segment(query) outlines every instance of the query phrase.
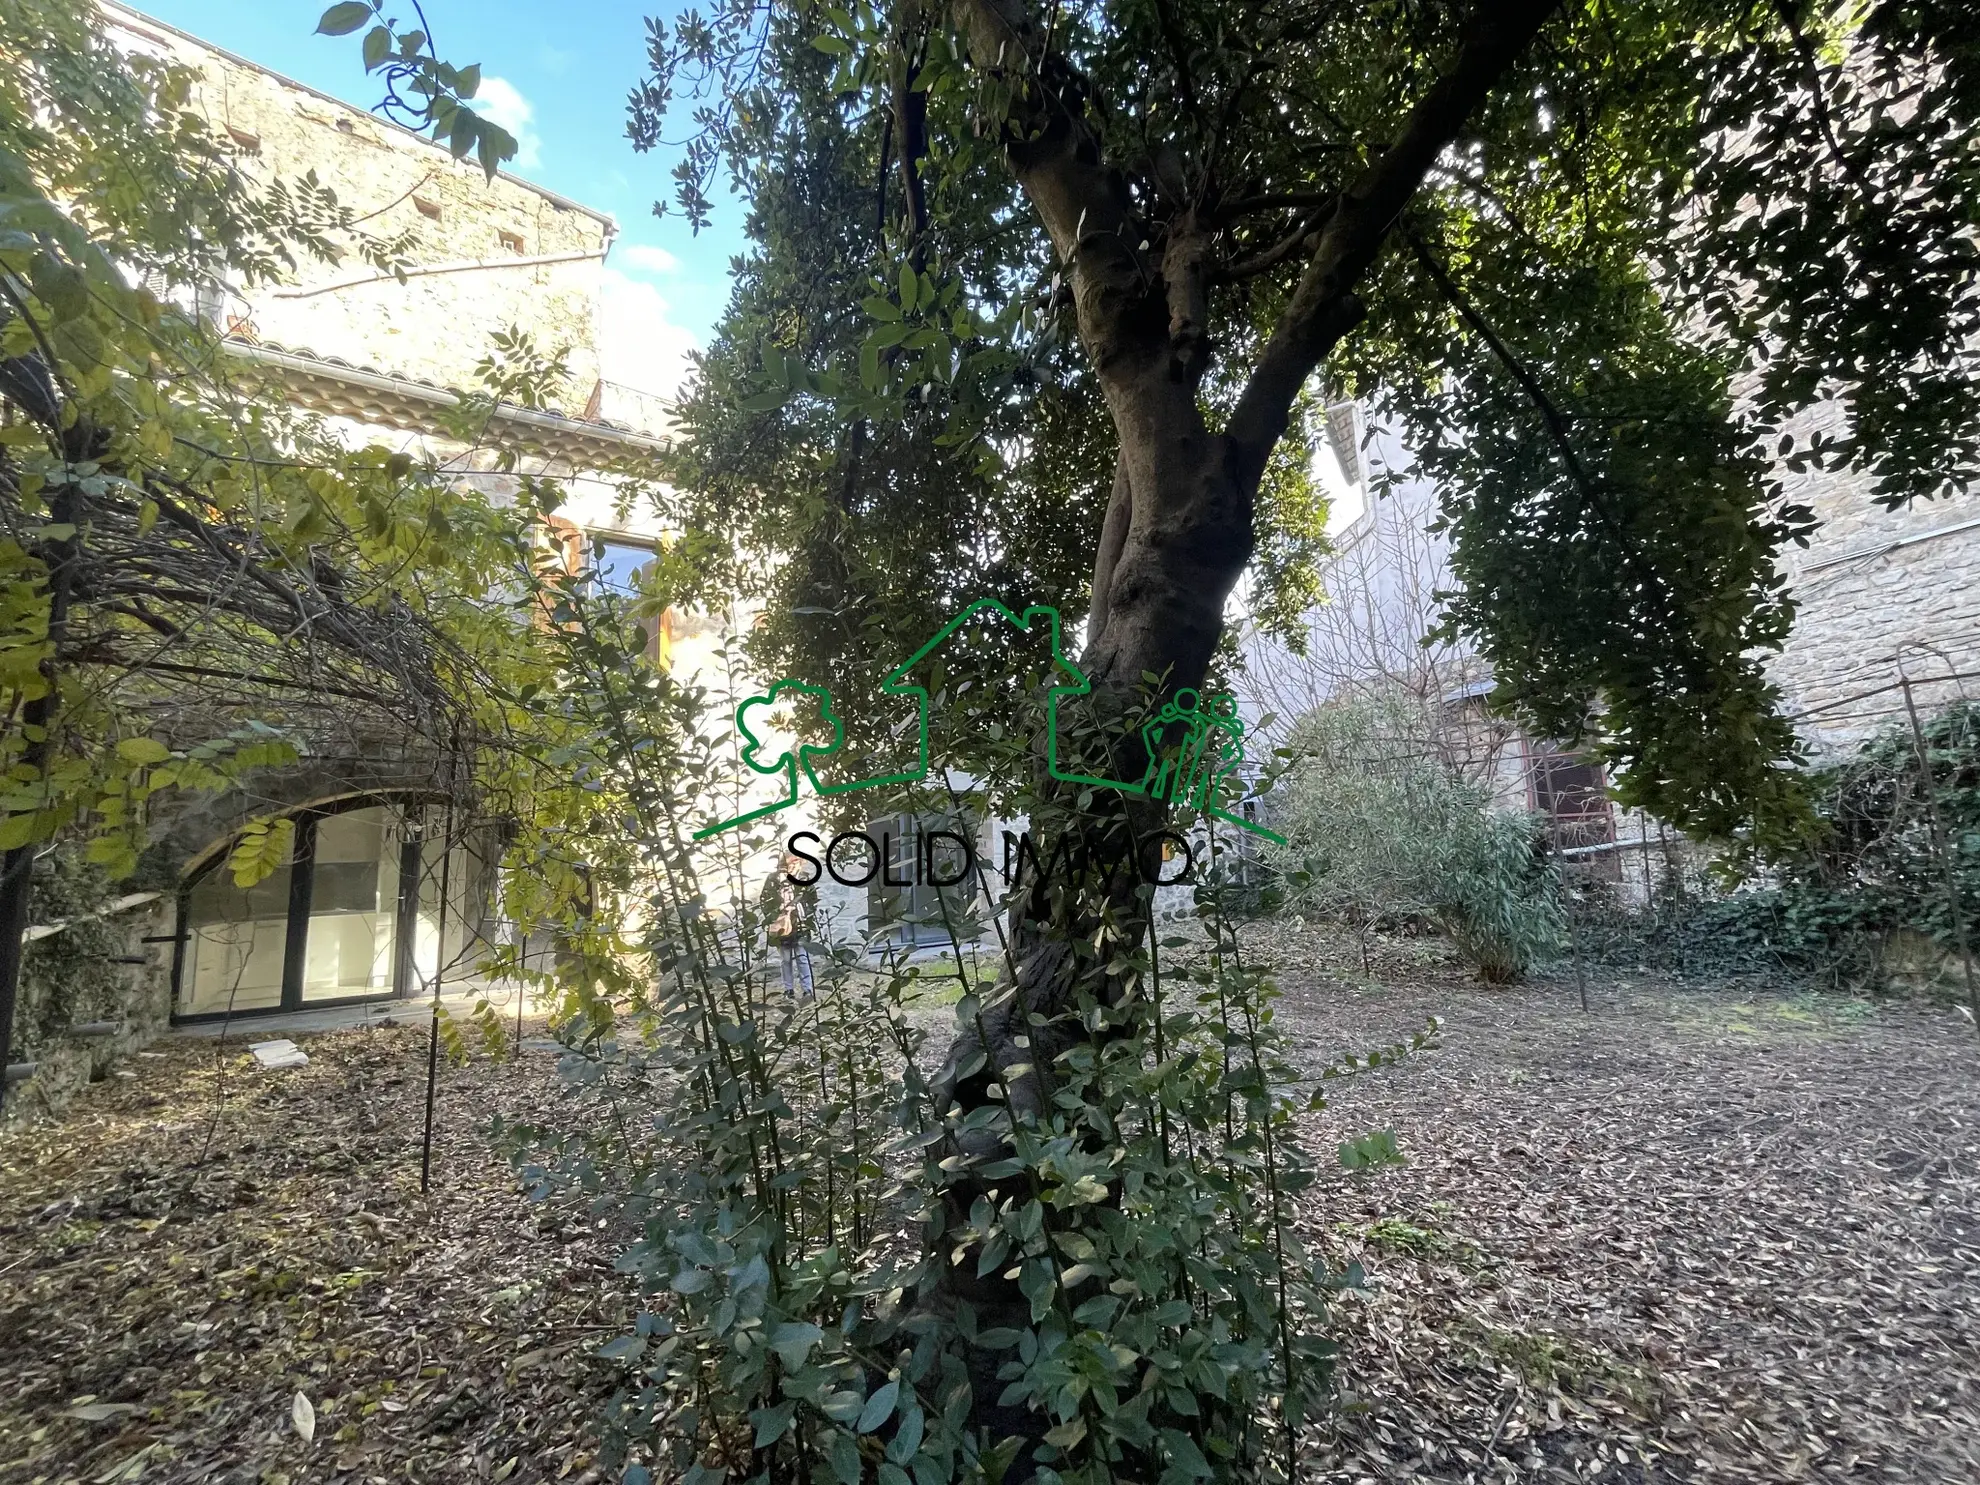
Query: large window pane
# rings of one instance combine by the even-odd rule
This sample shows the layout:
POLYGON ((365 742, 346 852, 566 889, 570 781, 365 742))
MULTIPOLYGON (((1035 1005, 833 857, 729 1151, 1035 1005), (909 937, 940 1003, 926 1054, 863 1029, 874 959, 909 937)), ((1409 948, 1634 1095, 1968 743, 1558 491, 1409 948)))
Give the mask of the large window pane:
POLYGON ((327 816, 317 821, 313 879, 303 991, 305 1001, 387 993, 393 988, 398 896, 398 833, 394 813, 376 806, 327 816))
POLYGON ((191 889, 187 902, 187 938, 179 1014, 203 1014, 273 1008, 280 1005, 291 873, 287 863, 250 889, 238 888, 224 860, 191 889))

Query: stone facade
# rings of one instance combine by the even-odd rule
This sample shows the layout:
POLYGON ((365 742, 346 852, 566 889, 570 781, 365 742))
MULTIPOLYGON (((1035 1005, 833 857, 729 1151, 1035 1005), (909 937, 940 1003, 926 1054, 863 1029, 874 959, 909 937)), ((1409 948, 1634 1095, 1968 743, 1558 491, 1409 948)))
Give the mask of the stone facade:
MULTIPOLYGON (((1784 497, 1812 507, 1821 524, 1806 547, 1789 547, 1780 564, 1798 612, 1788 642, 1768 666, 1814 760, 1830 756, 1905 718, 1900 662, 1922 716, 1962 697, 1980 698, 1980 493, 1889 509, 1877 503, 1861 473, 1786 475, 1784 497)), ((1323 450, 1320 475, 1337 497, 1361 503, 1358 516, 1335 532, 1336 550, 1322 578, 1330 602, 1311 615, 1305 656, 1254 632, 1246 637, 1248 709, 1289 720, 1327 699, 1378 690, 1407 691, 1442 711, 1449 736, 1439 740, 1454 766, 1489 783, 1503 807, 1534 808, 1543 804, 1542 774, 1568 763, 1556 749, 1486 716, 1482 704, 1490 673, 1468 648, 1422 643, 1439 618, 1433 594, 1450 583, 1446 539, 1427 529, 1437 514, 1437 490, 1407 476, 1375 499, 1369 469, 1408 469, 1408 452, 1383 430, 1364 427, 1355 415, 1360 454, 1323 450)), ((1606 859, 1605 872, 1631 896, 1650 890, 1667 852, 1668 832, 1636 812, 1612 811, 1606 839, 1571 850, 1606 859)), ((1800 435, 1834 423, 1836 410, 1818 406, 1796 421, 1800 435)))
POLYGON ((102 7, 113 38, 122 46, 192 68, 200 76, 192 103, 215 130, 233 141, 241 169, 260 180, 295 182, 309 173, 367 220, 362 229, 384 240, 411 231, 404 284, 350 254, 339 264, 303 261, 289 284, 220 287, 208 309, 233 335, 441 387, 470 386, 492 333, 513 326, 530 333, 541 347, 566 349, 571 373, 562 411, 580 417, 599 388, 597 321, 602 267, 617 229, 610 217, 505 173, 489 181, 475 163, 457 161, 440 145, 129 9, 107 3, 102 7))
MULTIPOLYGON (((0 1123, 11 1125, 55 1113, 84 1085, 114 1075, 115 1064, 159 1035, 170 1016, 173 904, 168 893, 132 893, 88 914, 36 923, 27 931, 14 1024, 9 1087, 0 1123)), ((36 901, 36 917, 46 917, 44 901, 36 901)))
MULTIPOLYGON (((104 26, 114 44, 189 68, 197 78, 191 105, 232 143, 240 169, 266 184, 313 177, 364 218, 364 232, 399 239, 403 281, 348 252, 341 263, 302 262, 284 283, 209 285, 181 301, 224 336, 235 382, 249 398, 318 412, 351 447, 374 445, 437 457, 458 482, 502 504, 527 473, 564 481, 563 527, 573 557, 586 537, 649 554, 663 535, 655 501, 627 497, 613 469, 664 450, 666 429, 655 402, 601 381, 599 321, 604 262, 617 230, 610 217, 527 182, 455 161, 445 148, 120 5, 103 3, 104 26), (476 366, 510 327, 565 357, 570 374, 560 399, 547 408, 496 407, 476 447, 450 441, 445 414, 477 383, 476 366)), ((16 1044, 36 1071, 16 1087, 9 1110, 47 1110, 190 1007, 174 997, 174 936, 206 929, 213 954, 259 953, 261 918, 273 925, 283 996, 323 968, 329 995, 376 993, 375 975, 347 980, 345 941, 365 937, 373 960, 388 920, 395 924, 386 966, 395 988, 418 955, 452 963, 471 936, 487 937, 493 853, 482 833, 451 852, 452 881, 436 927, 427 881, 415 900, 382 885, 436 825, 433 804, 445 794, 430 757, 386 739, 358 757, 331 751, 158 821, 145 883, 165 890, 105 921, 39 922, 26 964, 16 1044), (235 921, 193 912, 204 869, 220 858, 247 817, 289 811, 344 855, 296 851, 322 900, 309 908, 301 976, 288 968, 301 894, 291 894, 286 913, 242 910, 253 935, 228 937, 235 921), (337 894, 374 866, 375 907, 358 910, 337 894), (340 913, 361 924, 354 939, 340 913), (384 811, 383 826, 359 817, 384 811)))
MULTIPOLYGON (((1863 475, 1853 473, 1790 476, 1787 493, 1812 508, 1823 524, 1806 548, 1789 548, 1781 564, 1797 606, 1795 630, 1771 669, 1804 736, 1818 757, 1851 746, 1876 729, 1904 719, 1900 661, 1922 715, 1960 697, 1980 696, 1980 493, 1889 509, 1876 502, 1863 475)), ((1799 420, 1804 433, 1834 419, 1825 408, 1799 420)))

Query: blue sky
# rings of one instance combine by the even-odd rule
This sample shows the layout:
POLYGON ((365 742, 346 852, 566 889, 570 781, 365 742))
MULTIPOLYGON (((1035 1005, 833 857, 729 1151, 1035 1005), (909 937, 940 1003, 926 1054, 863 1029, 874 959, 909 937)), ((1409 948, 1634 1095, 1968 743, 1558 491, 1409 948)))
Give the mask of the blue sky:
MULTIPOLYGON (((642 4, 619 0, 570 0, 557 6, 524 0, 421 0, 440 55, 457 64, 481 62, 488 110, 522 141, 512 172, 617 218, 621 231, 607 271, 605 329, 625 346, 609 376, 659 392, 687 342, 702 346, 727 300, 729 260, 743 249, 740 204, 723 202, 712 227, 695 237, 679 219, 654 220, 651 203, 670 194, 671 154, 637 155, 625 137, 625 97, 644 66, 645 16, 682 9, 678 3, 642 4)), ((134 8, 353 104, 368 107, 378 100, 359 59, 357 35, 329 39, 313 33, 327 0, 136 0, 134 8)), ((401 0, 386 11, 410 22, 410 0, 401 0)))

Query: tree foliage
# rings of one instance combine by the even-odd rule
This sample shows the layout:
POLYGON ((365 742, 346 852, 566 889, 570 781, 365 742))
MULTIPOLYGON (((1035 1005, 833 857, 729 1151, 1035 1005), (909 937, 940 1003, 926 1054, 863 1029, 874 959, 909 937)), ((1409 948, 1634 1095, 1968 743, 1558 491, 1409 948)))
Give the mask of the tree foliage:
MULTIPOLYGON (((653 71, 632 97, 635 142, 657 145, 670 110, 693 121, 671 208, 705 221, 714 173, 727 166, 757 205, 748 312, 727 322, 724 363, 689 404, 690 439, 711 467, 801 421, 836 433, 815 447, 812 494, 849 475, 844 429, 936 425, 957 448, 997 444, 1004 408, 1097 381, 1124 451, 1162 436, 1129 409, 1135 335, 1201 400, 1207 430, 1256 481, 1309 374, 1365 397, 1406 432, 1442 488, 1464 592, 1449 620, 1493 661, 1502 701, 1545 735, 1575 736, 1596 722, 1627 799, 1698 833, 1726 834, 1753 816, 1787 831, 1805 819, 1762 660, 1792 620, 1774 557, 1810 529, 1811 513, 1781 498, 1785 472, 1858 467, 1892 503, 1966 488, 1975 467, 1971 19, 1960 5, 1774 6, 1733 13, 1705 5, 1101 5, 1047 15, 1013 1, 766 9, 740 2, 649 29, 653 71), (839 339, 803 350, 810 383, 746 359, 804 264, 826 254, 841 270, 815 282, 840 320, 839 339), (801 142, 825 135, 847 199, 807 217, 802 242, 770 229, 763 209, 817 173, 801 142), (902 263, 929 274, 930 310, 892 292, 902 263), (1812 430, 1795 419, 1822 398, 1838 412, 1812 430), (1080 350, 1037 361, 1045 342, 1080 350)), ((1018 463, 986 476, 1017 493, 974 510, 982 543, 1017 561, 1045 504, 1081 544, 1102 541, 1096 507, 1018 463)), ((905 529, 942 482, 924 470, 874 502, 905 529)), ((1215 518, 1248 555, 1259 501, 1246 499, 1215 518)), ((1095 433, 1085 474, 1092 493, 1109 439, 1095 433)), ((1115 572, 1102 551, 1094 592, 1103 609, 1115 572)))

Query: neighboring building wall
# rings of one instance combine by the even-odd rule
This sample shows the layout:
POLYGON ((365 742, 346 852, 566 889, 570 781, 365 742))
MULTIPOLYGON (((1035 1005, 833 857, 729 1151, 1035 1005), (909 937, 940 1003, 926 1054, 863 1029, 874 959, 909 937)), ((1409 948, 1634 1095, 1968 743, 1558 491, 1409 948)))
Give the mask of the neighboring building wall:
MULTIPOLYGON (((1378 690, 1400 691, 1443 705, 1451 736, 1441 744, 1455 767, 1491 782, 1502 806, 1564 810, 1557 833, 1570 853, 1603 860, 1605 873, 1637 897, 1671 871, 1674 837, 1640 812, 1614 811, 1609 821, 1596 820, 1574 761, 1484 713, 1489 670, 1466 647, 1421 646, 1437 619, 1433 593, 1450 582, 1445 539, 1425 530, 1437 513, 1437 493, 1426 482, 1404 479, 1378 498, 1362 483, 1363 511, 1336 534, 1337 553, 1322 572, 1329 603, 1311 616, 1305 657, 1253 632, 1246 641, 1250 709, 1277 712, 1281 725, 1326 700, 1378 690), (1572 787, 1556 787, 1565 764, 1572 787)), ((1822 524, 1806 548, 1789 547, 1780 562, 1798 609, 1794 630, 1768 666, 1815 757, 1831 753, 1905 717, 1900 660, 1922 714, 1960 697, 1980 697, 1980 493, 1890 510, 1876 502, 1864 476, 1803 473, 1784 477, 1784 498, 1810 506, 1822 524)), ((1383 433, 1358 432, 1371 464, 1406 468, 1407 454, 1383 433)), ((1834 408, 1815 408, 1795 423, 1802 436, 1835 421, 1834 408)), ((1354 470, 1335 453, 1323 475, 1338 483, 1354 470)))
MULTIPOLYGON (((1771 668, 1792 713, 1802 715, 1801 731, 1819 756, 1849 747, 1881 726, 1903 718, 1903 696, 1897 685, 1901 656, 1921 712, 1933 711, 1960 695, 1980 696, 1980 604, 1980 493, 1888 509, 1876 502, 1863 475, 1790 475, 1787 495, 1811 507, 1823 524, 1806 548, 1789 548, 1781 563, 1798 607, 1794 632, 1771 668)), ((1797 422, 1803 434, 1834 418, 1826 409, 1797 422)))
MULTIPOLYGON (((651 552, 663 536, 656 502, 599 472, 659 452, 667 429, 658 400, 600 381, 599 319, 603 264, 617 230, 610 217, 504 173, 491 180, 472 162, 456 162, 444 147, 129 9, 105 2, 106 28, 115 44, 195 71, 192 107, 233 144, 237 166, 255 180, 295 187, 309 174, 365 219, 361 230, 378 239, 400 239, 403 282, 349 252, 335 265, 306 259, 283 284, 215 284, 181 302, 224 335, 236 383, 250 399, 320 414, 348 447, 378 446, 429 455, 498 505, 514 499, 524 475, 561 479, 568 491, 561 513, 577 559, 582 538, 607 538, 651 552), (496 408, 480 443, 470 449, 446 435, 446 415, 460 392, 478 389, 477 365, 492 352, 494 335, 512 328, 528 333, 540 352, 564 354, 569 377, 549 409, 496 408)), ((324 862, 354 882, 369 864, 386 883, 411 840, 434 832, 422 806, 444 793, 429 759, 382 742, 360 758, 330 753, 185 812, 153 851, 165 872, 196 874, 248 816, 275 807, 326 809, 365 801, 392 816, 363 859, 341 854, 324 862)), ((452 962, 466 939, 505 931, 487 918, 489 862, 457 850, 446 945, 430 944, 433 963, 452 962)), ((346 906, 333 892, 308 923, 304 1000, 318 993, 310 974, 355 942, 351 923, 327 921, 346 906)), ((423 900, 395 913, 381 896, 371 947, 387 942, 385 920, 423 944, 439 933, 423 900)), ((316 822, 319 837, 353 833, 356 814, 328 814, 316 822)), ((370 991, 407 977, 390 964, 355 989, 370 991)), ((270 933, 279 949, 295 927, 277 906, 270 933)), ((169 978, 160 970, 157 996, 129 1001, 164 1012, 169 978)), ((347 988, 342 967, 316 975, 335 993, 347 988)), ((238 904, 218 908, 220 928, 236 925, 238 904)), ((464 958, 449 983, 470 977, 473 964, 464 958)), ((404 970, 428 974, 420 949, 404 970)))
POLYGON ((407 283, 379 273, 352 254, 336 266, 305 260, 290 285, 231 286, 215 313, 222 327, 267 343, 438 385, 470 387, 493 332, 512 325, 530 333, 542 349, 566 349, 572 374, 560 410, 582 415, 599 383, 597 319, 603 261, 617 229, 611 218, 504 173, 489 181, 475 163, 455 161, 442 146, 136 12, 105 3, 104 10, 118 44, 197 69, 202 78, 193 101, 215 130, 233 137, 242 169, 260 179, 295 182, 309 172, 367 220, 362 229, 384 239, 412 229, 407 283))
POLYGON ((1529 736, 1485 706, 1493 682, 1489 665, 1466 642, 1425 644, 1443 616, 1436 594, 1451 587, 1448 538, 1430 529, 1439 514, 1438 490, 1426 480, 1409 476, 1410 455, 1388 430, 1369 426, 1361 410, 1330 409, 1328 448, 1321 453, 1322 481, 1359 512, 1332 534, 1336 550, 1321 569, 1326 602, 1309 615, 1304 655, 1254 630, 1244 637, 1246 713, 1255 722, 1272 713, 1277 742, 1291 722, 1325 702, 1380 695, 1414 697, 1429 723, 1423 746, 1459 775, 1486 786, 1494 808, 1533 811, 1545 819, 1552 844, 1586 873, 1615 883, 1626 898, 1642 899, 1656 873, 1649 860, 1660 839, 1655 823, 1639 813, 1618 810, 1602 795, 1601 768, 1554 744, 1529 736))
POLYGON ((1408 466, 1407 454, 1386 430, 1369 428, 1357 404, 1329 410, 1329 445, 1321 454, 1323 482, 1358 512, 1332 533, 1335 552, 1321 568, 1326 601, 1307 616, 1304 654, 1254 629, 1245 636, 1244 711, 1254 727, 1270 713, 1274 742, 1300 717, 1329 700, 1382 695, 1412 697, 1434 721, 1433 734, 1423 740, 1454 771, 1490 786, 1501 807, 1529 808, 1523 753, 1516 728, 1485 711, 1484 698, 1491 688, 1489 668, 1467 644, 1425 643, 1442 616, 1436 593, 1451 586, 1447 537, 1429 529, 1438 515, 1438 492, 1428 481, 1396 474, 1408 466))

